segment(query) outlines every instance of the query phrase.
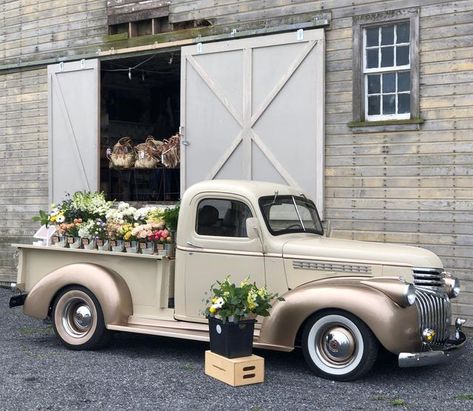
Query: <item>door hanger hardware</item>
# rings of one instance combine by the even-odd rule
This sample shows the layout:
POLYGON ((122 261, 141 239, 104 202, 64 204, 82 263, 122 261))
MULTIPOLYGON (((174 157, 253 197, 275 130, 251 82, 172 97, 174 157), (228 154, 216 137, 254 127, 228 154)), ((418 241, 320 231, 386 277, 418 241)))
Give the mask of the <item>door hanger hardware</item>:
POLYGON ((304 30, 302 29, 298 29, 296 32, 296 38, 299 42, 300 41, 304 40, 304 30))

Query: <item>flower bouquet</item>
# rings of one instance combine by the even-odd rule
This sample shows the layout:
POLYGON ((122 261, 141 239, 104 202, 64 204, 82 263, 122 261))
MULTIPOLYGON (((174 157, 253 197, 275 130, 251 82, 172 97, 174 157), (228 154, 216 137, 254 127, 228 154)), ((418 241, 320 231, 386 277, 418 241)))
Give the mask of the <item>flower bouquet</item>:
POLYGON ((248 356, 252 355, 252 349, 254 326, 257 316, 265 317, 270 315, 271 303, 274 299, 284 301, 276 294, 269 293, 265 287, 257 287, 256 283, 251 283, 248 278, 241 282, 238 286, 227 277, 224 281, 216 283, 211 290, 211 296, 207 303, 205 313, 209 321, 210 347, 211 351, 229 358, 248 356))
POLYGON ((84 249, 96 249, 97 245, 97 241, 100 239, 102 248, 103 246, 103 241, 106 235, 105 224, 100 218, 93 220, 89 220, 81 225, 78 233, 80 238, 81 238, 84 249))
POLYGON ((134 225, 130 223, 125 223, 127 224, 122 225, 118 231, 119 238, 123 239, 123 242, 126 252, 131 253, 138 253, 138 248, 136 235, 133 234, 134 225))
POLYGON ((58 229, 58 233, 60 237, 64 236, 69 247, 72 248, 80 248, 81 244, 79 234, 79 230, 82 223, 82 219, 75 219, 70 223, 66 223, 66 222, 59 224, 58 229))

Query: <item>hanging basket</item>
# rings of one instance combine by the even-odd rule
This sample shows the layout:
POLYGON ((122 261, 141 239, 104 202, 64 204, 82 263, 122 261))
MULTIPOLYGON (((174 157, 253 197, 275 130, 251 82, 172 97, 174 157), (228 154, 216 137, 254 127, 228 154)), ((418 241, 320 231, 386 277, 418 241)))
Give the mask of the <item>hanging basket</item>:
POLYGON ((148 137, 145 142, 140 144, 136 145, 135 149, 136 157, 135 164, 135 168, 146 169, 150 169, 158 167, 160 163, 160 159, 162 152, 163 145, 164 145, 162 141, 156 140, 151 136, 148 137))
POLYGON ((209 324, 210 350, 214 353, 230 358, 244 357, 252 355, 254 327, 256 320, 252 319, 244 320, 240 320, 238 323, 228 322, 223 323, 223 321, 214 317, 208 317, 209 324))
POLYGON ((167 168, 176 168, 180 162, 180 135, 176 134, 168 139, 163 141, 163 148, 161 157, 161 161, 163 165, 167 168))
POLYGON ((110 167, 120 169, 128 169, 134 166, 135 160, 135 152, 133 148, 133 143, 131 137, 121 137, 118 141, 114 146, 112 150, 110 155, 107 155, 107 157, 110 161, 110 167))

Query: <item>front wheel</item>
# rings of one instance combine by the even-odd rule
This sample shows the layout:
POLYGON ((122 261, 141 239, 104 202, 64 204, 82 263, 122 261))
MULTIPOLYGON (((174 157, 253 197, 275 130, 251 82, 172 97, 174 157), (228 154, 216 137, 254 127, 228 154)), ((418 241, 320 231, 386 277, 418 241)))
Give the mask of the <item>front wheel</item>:
POLYGON ((305 359, 312 371, 323 378, 340 381, 348 381, 357 379, 362 377, 370 371, 376 359, 378 351, 378 342, 369 328, 358 318, 348 313, 338 310, 317 314, 310 319, 304 328, 302 336, 302 346, 305 359))
POLYGON ((63 289, 56 299, 53 308, 53 324, 55 333, 57 336, 67 348, 75 350, 84 350, 100 348, 108 341, 109 334, 106 328, 101 307, 95 296, 86 288, 79 286, 73 286, 63 289))

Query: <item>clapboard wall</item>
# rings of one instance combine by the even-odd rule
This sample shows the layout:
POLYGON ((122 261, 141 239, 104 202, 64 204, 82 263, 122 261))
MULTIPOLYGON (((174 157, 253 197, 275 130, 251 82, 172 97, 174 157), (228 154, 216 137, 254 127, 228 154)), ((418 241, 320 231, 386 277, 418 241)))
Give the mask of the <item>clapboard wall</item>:
MULTIPOLYGON (((193 1, 173 0, 169 6, 169 21, 174 24, 203 19, 216 27, 279 20, 287 23, 303 14, 330 10, 332 19, 326 34, 326 217, 331 220, 334 236, 356 239, 404 243, 425 247, 439 254, 447 268, 463 280, 463 293, 454 310, 473 321, 473 116, 473 3, 469 0, 452 1, 428 0, 332 0, 322 1, 284 0, 207 0, 193 1), (347 126, 352 119, 352 16, 416 6, 420 9, 420 115, 425 121, 417 131, 371 133, 354 131, 347 126)), ((33 229, 30 218, 38 208, 47 206, 47 85, 45 63, 49 59, 89 56, 95 49, 111 47, 102 40, 107 31, 107 1, 84 1, 6 0, 0 6, 0 157, 4 166, 0 168, 1 213, 0 282, 14 278, 14 265, 8 244, 13 241, 27 241, 33 229), (15 65, 25 66, 20 71, 15 65)))

